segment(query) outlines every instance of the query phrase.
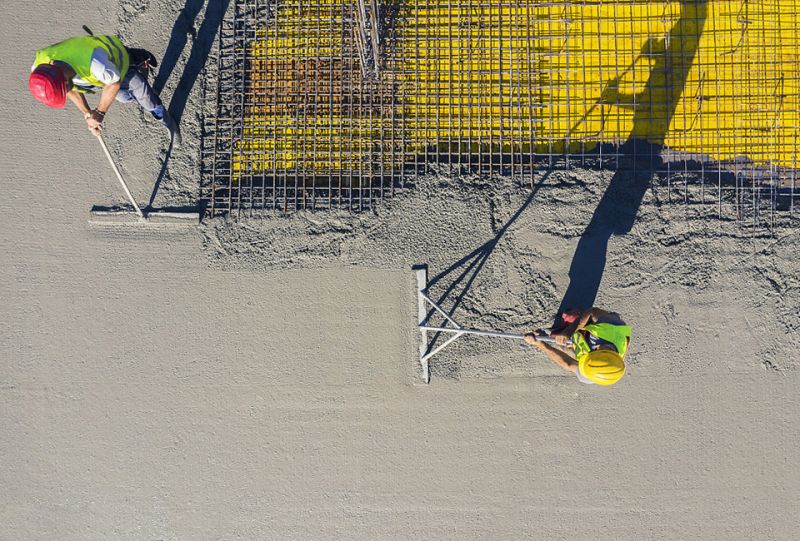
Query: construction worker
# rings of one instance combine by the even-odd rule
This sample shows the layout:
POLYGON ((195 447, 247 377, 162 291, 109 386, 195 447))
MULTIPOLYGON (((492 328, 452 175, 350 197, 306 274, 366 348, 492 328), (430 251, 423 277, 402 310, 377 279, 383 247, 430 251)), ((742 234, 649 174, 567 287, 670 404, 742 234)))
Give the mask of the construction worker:
POLYGON ((29 79, 29 88, 35 98, 50 107, 63 108, 68 97, 83 114, 89 130, 96 135, 100 135, 105 117, 114 100, 124 103, 135 101, 142 109, 148 112, 168 130, 176 143, 180 144, 180 130, 159 97, 150 86, 146 78, 137 68, 149 60, 155 63, 152 55, 140 49, 127 49, 117 36, 103 35, 89 35, 69 39, 37 51, 29 79), (93 110, 86 101, 85 93, 93 93, 100 89, 99 103, 93 110), (131 51, 137 51, 145 54, 143 58, 132 58, 131 51))
POLYGON ((630 342, 631 330, 617 314, 594 307, 583 310, 572 309, 562 314, 562 327, 549 333, 556 341, 555 346, 545 343, 537 339, 537 335, 542 336, 545 332, 538 329, 535 333, 527 333, 524 338, 527 343, 535 346, 546 353, 551 360, 564 369, 575 374, 583 384, 613 385, 623 377, 625 370, 624 358, 630 342), (571 347, 567 344, 569 340, 573 341, 571 347))

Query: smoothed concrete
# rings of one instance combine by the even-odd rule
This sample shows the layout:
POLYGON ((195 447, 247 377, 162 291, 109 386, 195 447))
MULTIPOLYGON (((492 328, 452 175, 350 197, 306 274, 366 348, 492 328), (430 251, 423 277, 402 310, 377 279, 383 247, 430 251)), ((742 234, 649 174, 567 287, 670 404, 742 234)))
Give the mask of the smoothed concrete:
MULTIPOLYGON (((614 239, 597 303, 620 311, 635 328, 629 375, 614 389, 585 387, 521 344, 466 338, 432 365, 432 384, 418 384, 415 283, 411 263, 430 263, 432 276, 491 238, 526 199, 526 191, 501 182, 484 193, 474 186, 439 186, 437 177, 370 218, 319 214, 188 228, 97 228, 86 223, 88 207, 122 203, 112 172, 75 110, 47 110, 27 95, 25 80, 35 48, 76 33, 84 23, 99 33, 120 26, 134 43, 162 52, 182 2, 77 0, 65 5, 6 0, 0 36, 7 54, 0 83, 2 209, 0 227, 0 539, 792 539, 800 529, 797 339, 797 233, 784 229, 774 238, 752 240, 723 224, 706 227, 677 207, 664 207, 648 198, 632 234, 614 239)), ((547 324, 568 282, 566 273, 580 233, 608 177, 587 175, 551 183, 498 244, 458 312, 466 323, 509 331, 547 324)), ((108 136, 138 197, 148 196, 165 136, 133 109, 115 106, 109 116, 108 136)), ((191 143, 185 143, 173 176, 163 187, 170 204, 179 204, 195 183, 191 143)), ((185 114, 184 141, 194 132, 192 99, 185 114)))

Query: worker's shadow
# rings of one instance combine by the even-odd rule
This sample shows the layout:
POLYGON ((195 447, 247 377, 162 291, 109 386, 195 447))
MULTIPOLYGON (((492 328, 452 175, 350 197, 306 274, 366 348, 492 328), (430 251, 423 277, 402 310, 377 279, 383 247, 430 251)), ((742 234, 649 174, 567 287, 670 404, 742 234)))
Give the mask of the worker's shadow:
POLYGON ((682 95, 697 49, 707 15, 707 0, 686 0, 681 3, 681 16, 664 39, 649 40, 641 51, 649 60, 651 67, 648 78, 641 92, 625 95, 619 92, 620 78, 610 81, 603 92, 602 103, 633 109, 633 127, 627 140, 620 148, 620 163, 580 239, 573 257, 569 273, 570 283, 556 315, 556 325, 560 324, 560 313, 570 308, 586 308, 594 305, 606 263, 609 242, 612 236, 626 234, 632 229, 641 203, 652 179, 652 172, 660 169, 663 164, 662 151, 669 127, 682 95))
MULTIPOLYGON (((436 301, 452 318, 472 287, 475 281, 501 240, 510 228, 530 205, 539 191, 550 175, 550 172, 546 172, 531 191, 523 203, 514 213, 496 232, 495 236, 463 257, 435 276, 429 279, 428 284, 429 290, 438 284, 442 285, 443 291, 436 294, 436 301), (441 305, 452 298, 452 304, 447 308, 441 305)), ((441 333, 435 333, 429 343, 429 352, 436 345, 441 333)), ((432 317, 434 312, 430 312, 427 317, 432 317)))
POLYGON ((170 135, 170 141, 167 149, 165 153, 162 165, 156 180, 154 184, 148 204, 144 210, 149 211, 153 209, 153 205, 154 203, 164 177, 166 176, 167 168, 173 150, 174 142, 174 137, 170 135))
MULTIPOLYGON (((201 24, 196 27, 196 19, 207 0, 187 0, 172 28, 170 39, 162 59, 153 86, 156 93, 160 94, 173 72, 190 36, 192 40, 192 48, 168 107, 170 115, 180 124, 188 99, 199 75, 205 66, 211 49, 221 25, 230 0, 209 0, 201 24)), ((172 153, 174 141, 171 137, 161 168, 150 197, 148 208, 152 207, 163 179, 172 153)))
POLYGON ((192 40, 191 50, 174 92, 168 110, 173 117, 179 124, 189 97, 199 75, 204 68, 228 7, 230 0, 209 0, 199 27, 196 20, 207 0, 186 0, 186 3, 173 26, 169 42, 161 62, 153 87, 157 94, 161 92, 175 69, 190 35, 192 40))

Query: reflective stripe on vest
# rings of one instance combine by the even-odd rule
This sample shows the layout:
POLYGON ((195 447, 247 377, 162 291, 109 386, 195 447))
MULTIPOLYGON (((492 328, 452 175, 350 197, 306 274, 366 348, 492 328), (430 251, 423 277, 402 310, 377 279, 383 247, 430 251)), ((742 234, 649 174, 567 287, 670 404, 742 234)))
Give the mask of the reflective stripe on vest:
POLYGON ((129 53, 117 36, 101 35, 71 38, 37 51, 34 65, 47 64, 58 61, 68 64, 75 72, 77 77, 96 87, 102 87, 106 85, 95 78, 91 72, 91 66, 92 54, 97 47, 102 48, 120 72, 120 77, 124 79, 130 64, 129 53))
POLYGON ((581 332, 585 331, 596 337, 611 343, 616 347, 618 353, 623 357, 625 356, 631 336, 631 328, 626 325, 615 325, 608 323, 588 324, 582 329, 573 334, 571 337, 576 358, 579 360, 592 350, 581 332))

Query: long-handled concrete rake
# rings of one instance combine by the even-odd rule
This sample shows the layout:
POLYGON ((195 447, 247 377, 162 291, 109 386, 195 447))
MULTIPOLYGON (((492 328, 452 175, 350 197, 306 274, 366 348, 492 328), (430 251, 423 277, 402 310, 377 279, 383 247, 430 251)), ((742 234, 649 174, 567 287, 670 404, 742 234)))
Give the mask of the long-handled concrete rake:
POLYGON ((107 222, 130 223, 132 216, 137 222, 144 223, 150 222, 195 225, 199 223, 199 212, 180 212, 160 210, 148 210, 146 214, 136 202, 127 185, 102 136, 97 134, 98 140, 128 199, 134 210, 133 214, 129 210, 117 209, 110 209, 94 206, 91 211, 91 218, 98 221, 107 222))
MULTIPOLYGON (((430 383, 429 359, 463 335, 472 335, 523 340, 525 335, 465 328, 443 310, 428 294, 428 270, 426 265, 417 265, 412 268, 416 272, 418 295, 418 327, 421 333, 420 355, 419 359, 422 370, 422 378, 425 383, 430 383), (446 340, 434 348, 428 339, 428 333, 445 333, 452 334, 446 340), (431 308, 445 318, 445 326, 438 326, 430 325, 429 321, 432 314, 431 308)), ((556 341, 549 336, 537 335, 538 340, 552 344, 556 341)))

